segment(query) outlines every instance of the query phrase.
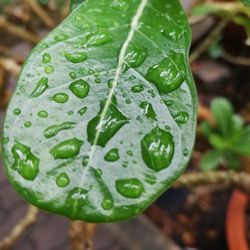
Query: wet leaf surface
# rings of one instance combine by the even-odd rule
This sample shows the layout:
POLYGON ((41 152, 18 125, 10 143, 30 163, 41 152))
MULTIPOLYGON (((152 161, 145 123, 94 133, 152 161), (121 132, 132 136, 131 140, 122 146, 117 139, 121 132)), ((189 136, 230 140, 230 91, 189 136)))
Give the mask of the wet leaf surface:
POLYGON ((15 188, 25 199, 39 207, 52 212, 62 214, 71 218, 94 222, 110 222, 129 218, 141 212, 172 184, 185 168, 193 148, 197 105, 196 94, 188 63, 188 53, 190 42, 190 31, 186 17, 178 1, 152 0, 91 0, 83 3, 60 25, 45 38, 33 51, 23 69, 15 93, 9 106, 5 122, 3 146, 4 150, 4 162, 10 180, 15 188))

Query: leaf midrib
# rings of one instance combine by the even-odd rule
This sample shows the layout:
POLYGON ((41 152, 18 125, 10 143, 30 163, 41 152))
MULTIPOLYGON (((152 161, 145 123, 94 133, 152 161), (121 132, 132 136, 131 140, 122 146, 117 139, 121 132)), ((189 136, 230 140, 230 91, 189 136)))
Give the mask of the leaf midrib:
MULTIPOLYGON (((130 24, 130 29, 127 37, 124 43, 123 44, 120 52, 117 66, 114 80, 113 85, 106 102, 103 111, 101 112, 99 124, 103 123, 102 122, 105 118, 106 113, 112 100, 113 95, 116 88, 118 84, 118 82, 122 69, 122 67, 125 61, 126 53, 130 43, 132 40, 137 30, 140 18, 141 18, 149 0, 141 0, 141 1, 135 14, 132 18, 132 20, 130 24)), ((97 144, 100 135, 101 129, 102 128, 98 128, 92 147, 89 154, 89 161, 83 172, 79 185, 79 187, 81 187, 83 183, 86 173, 89 169, 90 168, 97 144)), ((76 200, 73 205, 72 212, 72 218, 74 218, 74 214, 76 213, 77 204, 77 200, 76 200)))

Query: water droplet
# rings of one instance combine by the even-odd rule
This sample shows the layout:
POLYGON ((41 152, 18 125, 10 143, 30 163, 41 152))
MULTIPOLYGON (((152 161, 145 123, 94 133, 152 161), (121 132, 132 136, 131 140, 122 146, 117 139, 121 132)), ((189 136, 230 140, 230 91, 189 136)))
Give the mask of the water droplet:
POLYGON ((147 73, 146 78, 148 80, 154 84, 160 93, 166 94, 171 92, 179 88, 183 82, 184 78, 182 74, 176 67, 176 66, 170 59, 166 58, 161 62, 150 68, 147 73))
POLYGON ((81 79, 77 80, 75 82, 71 83, 69 88, 75 96, 81 99, 84 99, 88 94, 90 89, 90 85, 85 81, 81 79))
POLYGON ((120 11, 124 11, 123 12, 128 10, 129 6, 129 2, 126 0, 114 0, 111 6, 113 6, 111 7, 120 11))
POLYGON ((108 80, 107 85, 108 83, 108 88, 112 89, 114 80, 113 79, 109 79, 111 80, 108 80))
POLYGON ((72 79, 74 79, 72 80, 76 79, 77 76, 75 72, 70 72, 70 74, 69 74, 71 78, 72 79))
POLYGON ((172 100, 168 100, 164 102, 167 106, 171 106, 170 107, 174 105, 174 101, 172 100))
POLYGON ((183 151, 183 154, 186 158, 189 154, 189 151, 186 147, 183 151))
POLYGON ((88 58, 86 54, 84 53, 67 53, 64 55, 67 60, 72 63, 77 63, 84 62, 88 58))
POLYGON ((82 210, 82 207, 87 204, 87 197, 88 191, 82 188, 73 188, 68 194, 65 204, 69 207, 68 208, 72 210, 72 208, 74 208, 74 212, 76 212, 76 209, 82 210))
POLYGON ((109 210, 113 208, 113 200, 111 199, 104 199, 101 205, 104 210, 109 210))
POLYGON ((54 147, 50 150, 50 154, 56 159, 65 159, 72 158, 78 155, 80 151, 82 144, 83 146, 83 141, 76 139, 78 138, 74 138, 72 139, 66 140, 60 143, 54 147))
POLYGON ((75 128, 76 124, 75 122, 67 122, 69 121, 65 122, 61 124, 57 125, 53 125, 44 130, 44 135, 46 138, 50 138, 56 136, 60 131, 67 130, 75 128))
POLYGON ((48 116, 48 115, 47 111, 40 111, 36 114, 41 118, 47 118, 48 116))
POLYGON ((32 125, 33 124, 29 121, 26 121, 24 124, 24 125, 26 128, 30 128, 32 125))
POLYGON ((130 75, 129 80, 131 80, 131 81, 136 79, 136 77, 135 76, 131 76, 130 75))
POLYGON ((170 23, 172 22, 169 22, 169 25, 163 29, 161 31, 162 35, 169 40, 174 41, 172 42, 177 42, 181 37, 183 33, 183 32, 176 24, 175 26, 170 23))
POLYGON ((68 114, 70 116, 74 114, 74 112, 73 111, 69 111, 68 114))
POLYGON ((45 63, 49 63, 51 61, 51 57, 50 54, 46 53, 44 53, 43 58, 43 62, 45 63))
POLYGON ((80 109, 77 113, 81 116, 82 116, 86 113, 87 109, 87 107, 84 107, 80 109))
POLYGON ((89 75, 93 75, 95 72, 95 70, 91 69, 89 69, 88 72, 89 75))
POLYGON ((119 109, 117 107, 117 102, 115 98, 113 96, 113 98, 109 104, 105 113, 104 119, 100 122, 101 115, 106 103, 106 101, 102 101, 100 104, 100 110, 98 114, 88 123, 87 128, 88 140, 91 145, 94 143, 100 146, 104 147, 107 143, 124 125, 129 122, 129 119, 123 115, 119 109), (98 133, 97 143, 96 141, 95 143, 96 138, 96 133, 98 133))
POLYGON ((131 90, 133 91, 131 92, 138 93, 139 93, 143 91, 144 90, 144 86, 142 85, 136 85, 134 86, 133 86, 131 90))
POLYGON ((127 99, 125 100, 126 104, 131 104, 131 100, 129 99, 127 99))
POLYGON ((69 185, 70 181, 70 179, 66 173, 64 173, 60 174, 56 179, 56 182, 57 186, 61 187, 65 187, 69 185))
POLYGON ((52 97, 53 101, 54 101, 58 103, 66 103, 67 102, 69 98, 67 94, 63 93, 59 93, 57 94, 52 97))
POLYGON ((12 169, 16 170, 23 178, 27 180, 32 181, 36 178, 39 172, 39 164, 40 160, 33 154, 32 155, 31 149, 27 146, 17 141, 15 141, 15 143, 13 147, 12 148, 12 153, 15 161, 12 167, 12 169))
POLYGON ((122 165, 122 167, 127 168, 128 166, 128 162, 123 162, 122 165))
POLYGON ((103 173, 101 169, 95 169, 95 176, 97 177, 101 177, 103 173))
POLYGON ((114 148, 112 149, 105 155, 104 159, 109 162, 114 162, 118 160, 119 160, 120 156, 119 157, 119 152, 118 148, 114 148))
POLYGON ((133 152, 130 150, 128 150, 127 152, 127 156, 128 155, 132 157, 133 156, 133 152))
POLYGON ((38 82, 35 89, 33 91, 30 96, 34 98, 38 97, 43 94, 48 87, 49 87, 48 82, 48 78, 41 78, 38 82))
POLYGON ((151 173, 146 173, 145 176, 145 180, 148 184, 153 185, 157 182, 157 177, 151 173))
POLYGON ((157 127, 152 130, 149 134, 145 135, 141 142, 142 156, 145 163, 148 167, 156 171, 159 171, 168 167, 170 164, 172 160, 174 153, 175 148, 175 144, 173 140, 173 137, 170 132, 161 129, 157 127))
POLYGON ((3 143, 4 145, 8 144, 9 140, 9 138, 8 137, 4 137, 3 139, 3 143))
POLYGON ((111 40, 112 42, 111 34, 109 32, 105 31, 98 31, 96 32, 95 32, 91 34, 86 37, 87 42, 86 42, 85 46, 98 46, 103 45, 110 42, 111 40))
POLYGON ((82 162, 83 167, 86 167, 88 165, 89 161, 89 156, 84 156, 82 162))
POLYGON ((125 59, 124 70, 126 70, 131 67, 132 68, 138 68, 145 60, 147 56, 147 51, 144 47, 136 45, 131 45, 127 50, 127 55, 126 53, 125 59))
POLYGON ((62 34, 58 34, 55 38, 56 41, 61 42, 59 41, 64 41, 68 39, 68 35, 61 33, 62 34))
POLYGON ((101 83, 101 79, 100 78, 96 78, 95 81, 95 83, 100 84, 101 83))
POLYGON ((50 74, 54 72, 54 70, 53 66, 47 66, 45 69, 45 73, 50 74))
POLYGON ((189 118, 189 114, 187 112, 183 111, 179 112, 174 116, 175 121, 180 124, 184 124, 187 123, 187 122, 189 118))
POLYGON ((145 101, 141 103, 140 104, 140 108, 143 109, 143 112, 149 120, 155 121, 157 120, 156 118, 156 114, 153 108, 152 104, 149 103, 145 101))
POLYGON ((17 108, 16 108, 13 110, 13 114, 16 115, 20 115, 21 113, 21 109, 17 108))
POLYGON ((141 181, 135 178, 130 178, 132 179, 125 179, 117 180, 116 183, 116 188, 119 193, 123 196, 127 198, 139 198, 142 194, 144 190, 143 183, 142 185, 141 181))

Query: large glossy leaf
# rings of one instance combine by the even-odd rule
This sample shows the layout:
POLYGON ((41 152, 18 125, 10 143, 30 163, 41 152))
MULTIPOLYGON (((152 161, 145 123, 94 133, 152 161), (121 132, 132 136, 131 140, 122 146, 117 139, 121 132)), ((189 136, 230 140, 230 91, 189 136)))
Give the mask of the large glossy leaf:
POLYGON ((197 105, 196 94, 188 63, 188 53, 190 42, 190 30, 184 12, 177 0, 89 0, 83 2, 63 23, 52 32, 34 49, 22 71, 16 91, 9 106, 4 129, 4 162, 10 180, 17 191, 26 199, 38 207, 76 219, 94 222, 116 221, 129 218, 141 212, 172 184, 185 168, 193 147, 197 105))

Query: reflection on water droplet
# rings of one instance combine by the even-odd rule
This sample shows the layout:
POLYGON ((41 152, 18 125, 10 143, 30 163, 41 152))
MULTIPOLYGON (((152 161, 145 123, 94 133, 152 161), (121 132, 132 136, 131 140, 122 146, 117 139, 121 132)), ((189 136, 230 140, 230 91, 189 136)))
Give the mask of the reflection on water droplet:
POLYGON ((21 109, 17 108, 16 108, 13 110, 13 114, 16 115, 20 115, 21 113, 21 109))
POLYGON ((141 181, 135 178, 130 178, 132 179, 125 179, 117 180, 116 183, 116 188, 119 193, 123 196, 127 198, 139 198, 142 194, 144 190, 143 183, 142 185, 141 181))
POLYGON ((59 93, 57 94, 52 97, 53 101, 54 101, 58 103, 66 103, 67 102, 69 98, 67 94, 63 93, 59 93))
POLYGON ((146 78, 146 79, 154 84, 157 88, 160 93, 166 94, 171 92, 179 88, 184 81, 184 78, 182 74, 176 67, 176 66, 170 59, 166 58, 161 62, 150 68, 147 73, 146 78))
POLYGON ((86 113, 87 109, 87 107, 84 107, 80 109, 77 113, 81 116, 82 116, 86 113))
POLYGON ((189 114, 187 112, 183 111, 179 112, 174 116, 175 121, 180 124, 184 124, 187 123, 187 122, 189 118, 189 114))
POLYGON ((49 63, 51 61, 51 57, 50 54, 46 53, 44 53, 43 58, 43 62, 45 63, 49 63))
POLYGON ((64 55, 67 60, 72 63, 77 63, 84 62, 88 58, 86 54, 84 53, 67 53, 64 55))
POLYGON ((153 108, 152 104, 145 101, 141 103, 140 104, 140 108, 143 109, 143 112, 149 120, 155 121, 157 120, 156 118, 156 114, 153 108))
POLYGON ((90 85, 85 81, 81 79, 77 80, 75 82, 71 83, 69 88, 75 96, 81 99, 84 99, 88 94, 90 89, 90 85))
POLYGON ((65 187, 69 185, 70 181, 70 179, 66 173, 63 173, 59 175, 56 179, 56 183, 58 187, 65 187))
POLYGON ((27 128, 31 127, 32 123, 30 121, 26 121, 24 124, 25 127, 27 128))
POLYGON ((41 118, 47 118, 48 116, 48 115, 47 111, 40 111, 36 114, 41 118))
POLYGON ((70 72, 70 74, 69 74, 71 78, 72 79, 74 79, 72 80, 76 79, 77 76, 75 72, 70 72))
POLYGON ((120 157, 119 155, 119 151, 118 148, 114 148, 112 149, 106 154, 104 158, 105 158, 105 160, 109 162, 113 162, 117 161, 120 157))
POLYGON ((72 139, 66 140, 58 144, 50 150, 50 154, 56 159, 67 159, 72 158, 76 156, 80 153, 81 146, 83 145, 83 141, 76 139, 78 138, 74 138, 72 139))
POLYGON ((170 132, 161 129, 157 127, 152 130, 149 134, 145 135, 141 142, 142 156, 145 163, 148 167, 156 171, 159 171, 168 167, 170 164, 172 160, 174 153, 175 148, 175 144, 173 140, 173 137, 170 132))
POLYGON ((127 0, 114 0, 111 6, 111 7, 120 11, 124 11, 123 12, 128 10, 129 6, 129 1, 127 0))
POLYGON ((44 130, 44 135, 46 138, 50 138, 56 136, 60 131, 67 130, 75 128, 76 124, 75 122, 71 122, 67 121, 68 122, 65 122, 61 124, 57 125, 53 125, 44 130))
POLYGON ((129 122, 129 119, 123 115, 119 109, 117 107, 117 103, 115 98, 113 96, 113 99, 107 108, 106 112, 105 113, 104 119, 100 122, 101 116, 106 103, 106 101, 102 101, 100 104, 100 110, 98 114, 88 123, 87 128, 88 140, 91 145, 96 144, 100 146, 105 147, 107 143, 124 125, 129 122), (96 142, 96 135, 98 132, 98 137, 96 142))
POLYGON ((38 82, 35 88, 31 94, 30 96, 34 98, 38 97, 43 94, 48 87, 49 87, 48 82, 48 78, 41 78, 38 82))
POLYGON ((15 143, 13 147, 12 148, 12 153, 15 161, 12 167, 12 169, 16 170, 23 178, 27 180, 32 181, 36 178, 39 172, 39 164, 40 160, 33 154, 32 155, 31 149, 27 146, 17 141, 15 141, 15 143))
POLYGON ((134 86, 133 86, 131 90, 133 91, 131 92, 138 93, 139 93, 143 91, 144 90, 144 86, 142 85, 136 85, 134 86))
POLYGON ((45 73, 50 74, 54 72, 54 70, 53 66, 47 66, 45 69, 45 73))
POLYGON ((126 70, 131 67, 132 68, 138 68, 145 60, 147 56, 147 51, 144 47, 136 45, 130 45, 128 49, 126 54, 125 61, 124 70, 126 70))

